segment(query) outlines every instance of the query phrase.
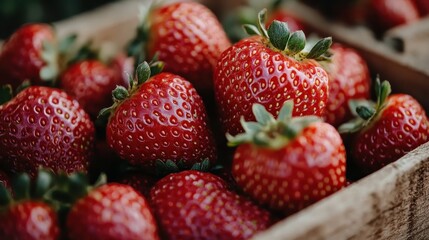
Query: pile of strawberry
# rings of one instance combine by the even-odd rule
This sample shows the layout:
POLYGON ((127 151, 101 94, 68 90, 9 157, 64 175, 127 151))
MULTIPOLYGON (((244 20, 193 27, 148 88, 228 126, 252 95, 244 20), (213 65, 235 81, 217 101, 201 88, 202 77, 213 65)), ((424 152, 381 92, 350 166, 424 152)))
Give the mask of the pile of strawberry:
POLYGON ((70 43, 58 40, 53 29, 46 24, 28 24, 17 30, 2 46, 0 57, 0 169, 0 239, 247 239, 275 222, 316 202, 346 186, 346 151, 348 171, 369 174, 396 160, 418 146, 428 141, 429 123, 424 110, 416 100, 405 94, 391 94, 389 82, 373 81, 376 102, 370 100, 370 74, 365 62, 356 51, 325 38, 309 45, 302 30, 291 31, 287 23, 276 20, 265 26, 266 10, 260 11, 256 25, 245 25, 244 29, 252 35, 232 45, 213 13, 203 5, 191 2, 180 2, 150 8, 143 16, 135 38, 130 43, 127 56, 121 52, 108 63, 94 58, 94 54, 80 54, 71 61, 65 61, 70 43))
POLYGON ((327 17, 332 17, 343 20, 349 23, 365 24, 375 31, 376 34, 380 34, 394 27, 406 24, 410 24, 420 19, 429 15, 429 1, 425 0, 359 0, 353 1, 331 0, 302 0, 311 6, 315 7, 325 13, 327 17))

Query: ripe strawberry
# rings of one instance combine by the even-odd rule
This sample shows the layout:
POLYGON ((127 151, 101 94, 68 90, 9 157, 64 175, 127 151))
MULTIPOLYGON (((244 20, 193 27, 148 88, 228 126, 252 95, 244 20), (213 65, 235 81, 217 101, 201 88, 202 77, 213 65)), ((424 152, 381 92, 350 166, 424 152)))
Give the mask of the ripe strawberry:
POLYGON ((35 85, 45 85, 46 81, 54 79, 58 73, 58 66, 56 61, 57 57, 57 52, 55 51, 56 37, 51 26, 46 24, 39 24, 28 24, 23 26, 10 36, 3 45, 0 54, 0 85, 10 84, 15 88, 20 85, 25 80, 29 80, 35 85))
POLYGON ((59 239, 59 229, 56 214, 50 206, 42 202, 28 201, 24 201, 12 205, 5 211, 0 211, 0 239, 13 239, 38 240, 40 239, 49 240, 59 239))
POLYGON ((377 99, 376 103, 363 101, 357 102, 351 102, 352 110, 354 110, 358 118, 346 124, 340 126, 339 130, 344 133, 349 132, 357 132, 353 138, 351 148, 351 157, 356 164, 361 167, 364 172, 371 173, 396 160, 415 148, 428 141, 429 133, 429 121, 423 108, 415 99, 408 95, 404 94, 397 94, 389 96, 391 91, 389 82, 385 81, 381 84, 378 78, 375 85, 377 99))
POLYGON ((111 94, 117 85, 123 84, 122 76, 119 77, 112 69, 97 60, 83 60, 72 65, 62 73, 60 81, 60 86, 63 90, 76 99, 84 110, 94 119, 98 116, 99 111, 103 108, 110 106, 113 103, 111 94))
POLYGON ((408 24, 415 21, 419 19, 419 13, 417 9, 412 0, 371 0, 368 7, 369 15, 369 22, 372 27, 377 31, 383 32, 387 30, 396 26, 404 24, 408 24))
POLYGON ((126 185, 111 183, 97 188, 93 190, 86 196, 77 201, 71 209, 67 218, 67 224, 68 236, 70 240, 109 239, 159 239, 157 232, 157 226, 146 199, 131 187, 126 185))
POLYGON ((88 116, 77 102, 61 90, 45 87, 34 86, 26 89, 21 92, 14 98, 8 102, 0 106, 0 163, 13 172, 26 172, 33 176, 40 167, 48 168, 56 172, 65 172, 70 173, 78 170, 82 171, 86 171, 89 161, 93 154, 94 134, 94 127, 88 116))
POLYGON ((155 9, 143 18, 143 24, 139 29, 137 38, 131 46, 138 51, 143 48, 139 44, 146 42, 146 51, 145 55, 151 59, 158 53, 161 61, 165 62, 165 71, 179 75, 190 81, 200 93, 212 92, 212 84, 213 70, 221 53, 231 45, 215 15, 206 7, 199 3, 191 2, 176 2, 155 9))
POLYGON ((310 116, 292 118, 293 102, 290 100, 285 102, 276 120, 261 104, 254 104, 252 109, 258 122, 245 122, 244 118, 240 119, 246 132, 233 137, 227 134, 230 146, 238 146, 233 157, 232 173, 237 183, 244 191, 261 204, 267 205, 270 209, 288 214, 293 213, 341 189, 345 183, 345 167, 346 159, 344 145, 338 132, 329 124, 317 121, 318 117, 310 116))
POLYGON ((418 10, 419 10, 421 16, 423 17, 429 15, 429 1, 425 0, 414 0, 415 5, 416 5, 418 10))
POLYGON ((59 239, 60 231, 56 213, 52 207, 42 201, 45 194, 52 186, 51 181, 51 175, 41 170, 38 178, 33 187, 27 174, 21 174, 16 177, 12 183, 15 199, 12 199, 12 194, 4 185, 0 184, 0 239, 18 239, 33 240, 45 239, 50 240, 59 239), (32 193, 30 196, 30 189, 33 189, 32 193))
POLYGON ((208 120, 202 100, 190 83, 181 77, 170 73, 162 73, 149 78, 151 71, 148 64, 145 62, 138 67, 137 78, 131 81, 130 89, 119 87, 114 91, 115 103, 109 111, 113 111, 107 126, 107 141, 110 147, 123 159, 134 165, 143 166, 150 173, 154 173, 155 165, 175 168, 188 168, 200 166, 206 168, 216 160, 216 151, 212 134, 208 126, 208 120))
POLYGON ((368 67, 365 61, 355 50, 339 44, 334 44, 331 49, 333 56, 331 62, 327 64, 326 68, 329 74, 329 94, 327 106, 323 117, 325 121, 336 127, 352 118, 352 115, 348 105, 349 100, 354 99, 368 99, 370 95, 369 91, 370 85, 370 77, 368 67))
POLYGON ((315 59, 323 58, 322 54, 329 48, 332 42, 330 38, 324 39, 317 43, 309 53, 301 52, 305 45, 305 37, 302 31, 290 33, 285 23, 274 21, 267 31, 264 26, 265 11, 260 11, 259 16, 258 27, 245 25, 248 31, 263 35, 242 40, 228 49, 222 54, 217 66, 214 79, 215 89, 215 94, 218 105, 221 122, 225 130, 233 135, 242 132, 242 128, 240 124, 240 117, 244 116, 248 121, 254 119, 251 112, 251 106, 255 103, 261 103, 274 115, 278 114, 284 100, 293 99, 295 103, 294 116, 313 115, 322 116, 325 108, 328 96, 328 76, 326 72, 315 59))
POLYGON ((28 240, 32 239, 37 240, 42 239, 46 240, 53 239, 58 239, 59 233, 60 232, 58 227, 56 214, 52 208, 46 204, 41 202, 27 201, 15 204, 14 204, 5 211, 0 211, 0 239, 24 239, 28 240))
POLYGON ((248 239, 257 232, 266 229, 270 224, 270 217, 268 213, 258 207, 248 200, 228 190, 227 185, 222 179, 214 175, 197 171, 190 170, 169 175, 159 181, 152 189, 150 199, 164 238, 171 239, 248 239))

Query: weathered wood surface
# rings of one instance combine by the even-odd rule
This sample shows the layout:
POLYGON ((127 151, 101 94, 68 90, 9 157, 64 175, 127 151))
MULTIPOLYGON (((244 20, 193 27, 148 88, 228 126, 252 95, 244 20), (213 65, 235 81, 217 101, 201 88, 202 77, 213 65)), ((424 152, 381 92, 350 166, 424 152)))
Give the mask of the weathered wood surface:
POLYGON ((272 240, 281 239, 300 240, 325 239, 351 239, 355 240, 362 239, 389 239, 393 240, 408 239, 429 239, 429 142, 419 148, 411 152, 396 162, 367 177, 343 190, 292 216, 277 224, 265 232, 255 236, 255 240, 268 239, 272 240))

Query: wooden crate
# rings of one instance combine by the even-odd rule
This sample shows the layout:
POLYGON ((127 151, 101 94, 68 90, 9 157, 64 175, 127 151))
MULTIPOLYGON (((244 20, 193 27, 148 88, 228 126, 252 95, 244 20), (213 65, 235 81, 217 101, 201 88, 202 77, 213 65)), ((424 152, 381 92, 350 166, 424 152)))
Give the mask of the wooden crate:
MULTIPOLYGON (((429 142, 411 152, 396 162, 338 192, 286 219, 254 237, 259 240, 266 239, 272 240, 277 239, 378 239, 429 239, 429 160, 429 142)), ((289 6, 297 16, 313 16, 302 20, 325 35, 332 35, 334 39, 352 46, 361 52, 373 71, 380 73, 383 78, 390 80, 395 91, 408 93, 416 97, 429 110, 429 100, 425 97, 429 87, 429 70, 426 64, 419 64, 408 54, 401 54, 374 39, 367 30, 360 28, 351 29, 340 24, 328 22, 314 11, 298 3, 293 3, 289 6)), ((144 2, 132 0, 126 0, 105 6, 95 10, 54 24, 60 37, 75 32, 79 34, 79 41, 84 42, 91 38, 97 46, 106 42, 114 43, 117 49, 122 48, 134 35, 134 30, 138 23, 139 8, 144 2)), ((230 5, 221 1, 221 6, 211 1, 212 6, 217 6, 218 10, 230 5)), ((388 35, 394 38, 401 34, 401 30, 395 30, 388 35)), ((416 49, 412 47, 406 50, 412 52, 416 49)), ((425 28, 427 23, 421 23, 425 28)))

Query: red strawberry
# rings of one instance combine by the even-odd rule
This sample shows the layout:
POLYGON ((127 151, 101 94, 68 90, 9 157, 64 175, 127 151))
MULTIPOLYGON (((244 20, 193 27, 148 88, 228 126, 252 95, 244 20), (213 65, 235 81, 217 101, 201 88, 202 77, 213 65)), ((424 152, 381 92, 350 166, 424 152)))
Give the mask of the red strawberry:
POLYGON ((414 0, 414 2, 421 15, 421 16, 425 16, 429 15, 429 1, 427 0, 414 0))
POLYGON ((40 171, 38 177, 33 186, 31 184, 30 177, 26 174, 21 174, 17 176, 13 180, 12 186, 14 187, 13 192, 15 199, 12 198, 12 195, 8 188, 0 183, 0 239, 15 239, 34 240, 45 239, 50 240, 59 239, 60 234, 59 225, 56 213, 53 208, 42 201, 45 195, 52 187, 52 175, 45 171, 40 171))
POLYGON ((113 239, 158 239, 156 222, 152 214, 146 199, 131 187, 126 185, 112 183, 99 187, 92 191, 86 196, 77 201, 71 209, 67 218, 67 224, 68 236, 70 240, 75 240, 104 239, 108 240, 113 239))
POLYGON ((214 81, 216 98, 218 105, 221 122, 225 130, 233 135, 242 132, 242 128, 240 124, 240 117, 244 116, 248 121, 254 119, 250 107, 255 103, 261 103, 274 115, 278 114, 284 100, 293 99, 295 103, 294 116, 313 115, 322 116, 325 108, 328 96, 328 76, 325 70, 313 58, 323 58, 322 54, 328 49, 332 42, 330 38, 324 39, 317 43, 309 53, 301 52, 305 45, 305 37, 302 31, 290 33, 285 23, 274 21, 267 32, 264 26, 265 11, 259 13, 259 27, 245 25, 248 30, 263 35, 242 40, 224 52, 219 60, 215 73, 214 81))
POLYGON ((49 168, 56 172, 65 172, 70 173, 78 170, 86 171, 88 163, 91 158, 93 153, 94 135, 94 127, 88 116, 75 100, 74 100, 64 92, 60 90, 46 87, 40 87, 34 86, 26 89, 21 92, 14 98, 8 102, 0 106, 0 164, 5 165, 11 172, 26 172, 33 176, 40 167, 49 168))
POLYGON ((112 69, 97 60, 84 60, 72 65, 62 73, 60 85, 63 90, 76 99, 84 110, 94 119, 98 116, 98 114, 101 109, 112 105, 112 96, 111 94, 117 85, 123 85, 122 75, 119 77, 112 69))
POLYGON ((369 9, 369 20, 371 25, 375 30, 383 32, 384 31, 399 25, 406 24, 413 22, 419 19, 419 13, 417 9, 412 0, 371 0, 368 7, 369 9))
POLYGON ((156 182, 156 181, 157 180, 150 176, 145 175, 142 173, 136 172, 132 172, 126 174, 120 178, 118 182, 124 184, 128 185, 132 187, 146 197, 150 196, 149 195, 150 190, 156 182))
POLYGON ((349 100, 354 99, 369 99, 370 77, 368 67, 363 58, 354 50, 338 44, 334 44, 331 49, 333 53, 333 56, 331 62, 327 64, 327 70, 329 74, 329 96, 327 106, 324 115, 324 120, 334 126, 338 126, 346 121, 350 120, 352 117, 348 104, 349 100))
MULTIPOLYGON (((160 7, 149 13, 140 29, 144 29, 148 32, 138 34, 144 38, 135 40, 135 43, 140 43, 147 40, 146 55, 151 59, 157 52, 159 55, 159 60, 164 61, 166 71, 179 75, 190 81, 200 93, 211 92, 212 86, 212 82, 213 70, 221 53, 231 45, 223 29, 214 14, 206 7, 199 3, 191 2, 180 2, 173 3, 160 7)), ((142 48, 137 44, 137 51, 142 48)))
POLYGON ((291 100, 284 103, 277 120, 260 104, 254 104, 252 109, 258 122, 245 122, 242 117, 242 124, 246 132, 233 137, 228 135, 230 146, 238 146, 233 159, 232 172, 237 183, 244 191, 261 204, 267 205, 270 209, 288 214, 293 213, 341 189, 345 184, 345 167, 346 159, 344 145, 338 132, 329 124, 317 121, 317 117, 311 116, 292 118, 293 104, 291 100))
POLYGON ((169 175, 158 182, 151 191, 151 195, 150 199, 156 216, 163 232, 163 236, 167 239, 248 239, 257 232, 266 229, 270 224, 270 217, 268 213, 242 197, 228 190, 226 182, 214 175, 191 170, 169 175))
POLYGON ((11 205, 13 206, 8 207, 6 211, 0 211, 0 239, 13 239, 38 240, 40 239, 49 240, 59 239, 59 226, 58 226, 56 214, 50 206, 42 202, 26 201, 17 203, 11 205))
POLYGON ((195 163, 205 168, 216 160, 216 151, 212 134, 209 128, 205 108, 200 97, 190 83, 181 77, 170 73, 162 73, 148 79, 151 72, 146 62, 138 67, 137 75, 138 79, 132 82, 129 91, 122 87, 118 88, 114 91, 115 101, 113 113, 110 117, 107 127, 107 141, 119 156, 134 165, 144 166, 150 173, 154 173, 155 165, 168 167, 177 164, 184 168, 191 168, 195 163))
POLYGON ((381 84, 378 78, 375 85, 377 99, 377 103, 367 102, 351 102, 351 106, 355 109, 358 118, 340 127, 340 132, 356 132, 351 145, 352 151, 352 158, 358 166, 362 168, 364 172, 371 173, 396 160, 415 148, 428 141, 429 133, 429 121, 423 108, 415 99, 408 95, 402 94, 389 95, 391 91, 389 82, 385 81, 381 84))
POLYGON ((53 80, 58 73, 58 68, 56 60, 57 56, 55 49, 56 41, 56 37, 51 26, 46 24, 28 24, 21 27, 6 40, 0 52, 0 85, 7 84, 11 84, 15 88, 21 84, 25 80, 29 80, 35 85, 42 85, 48 80, 53 80))

